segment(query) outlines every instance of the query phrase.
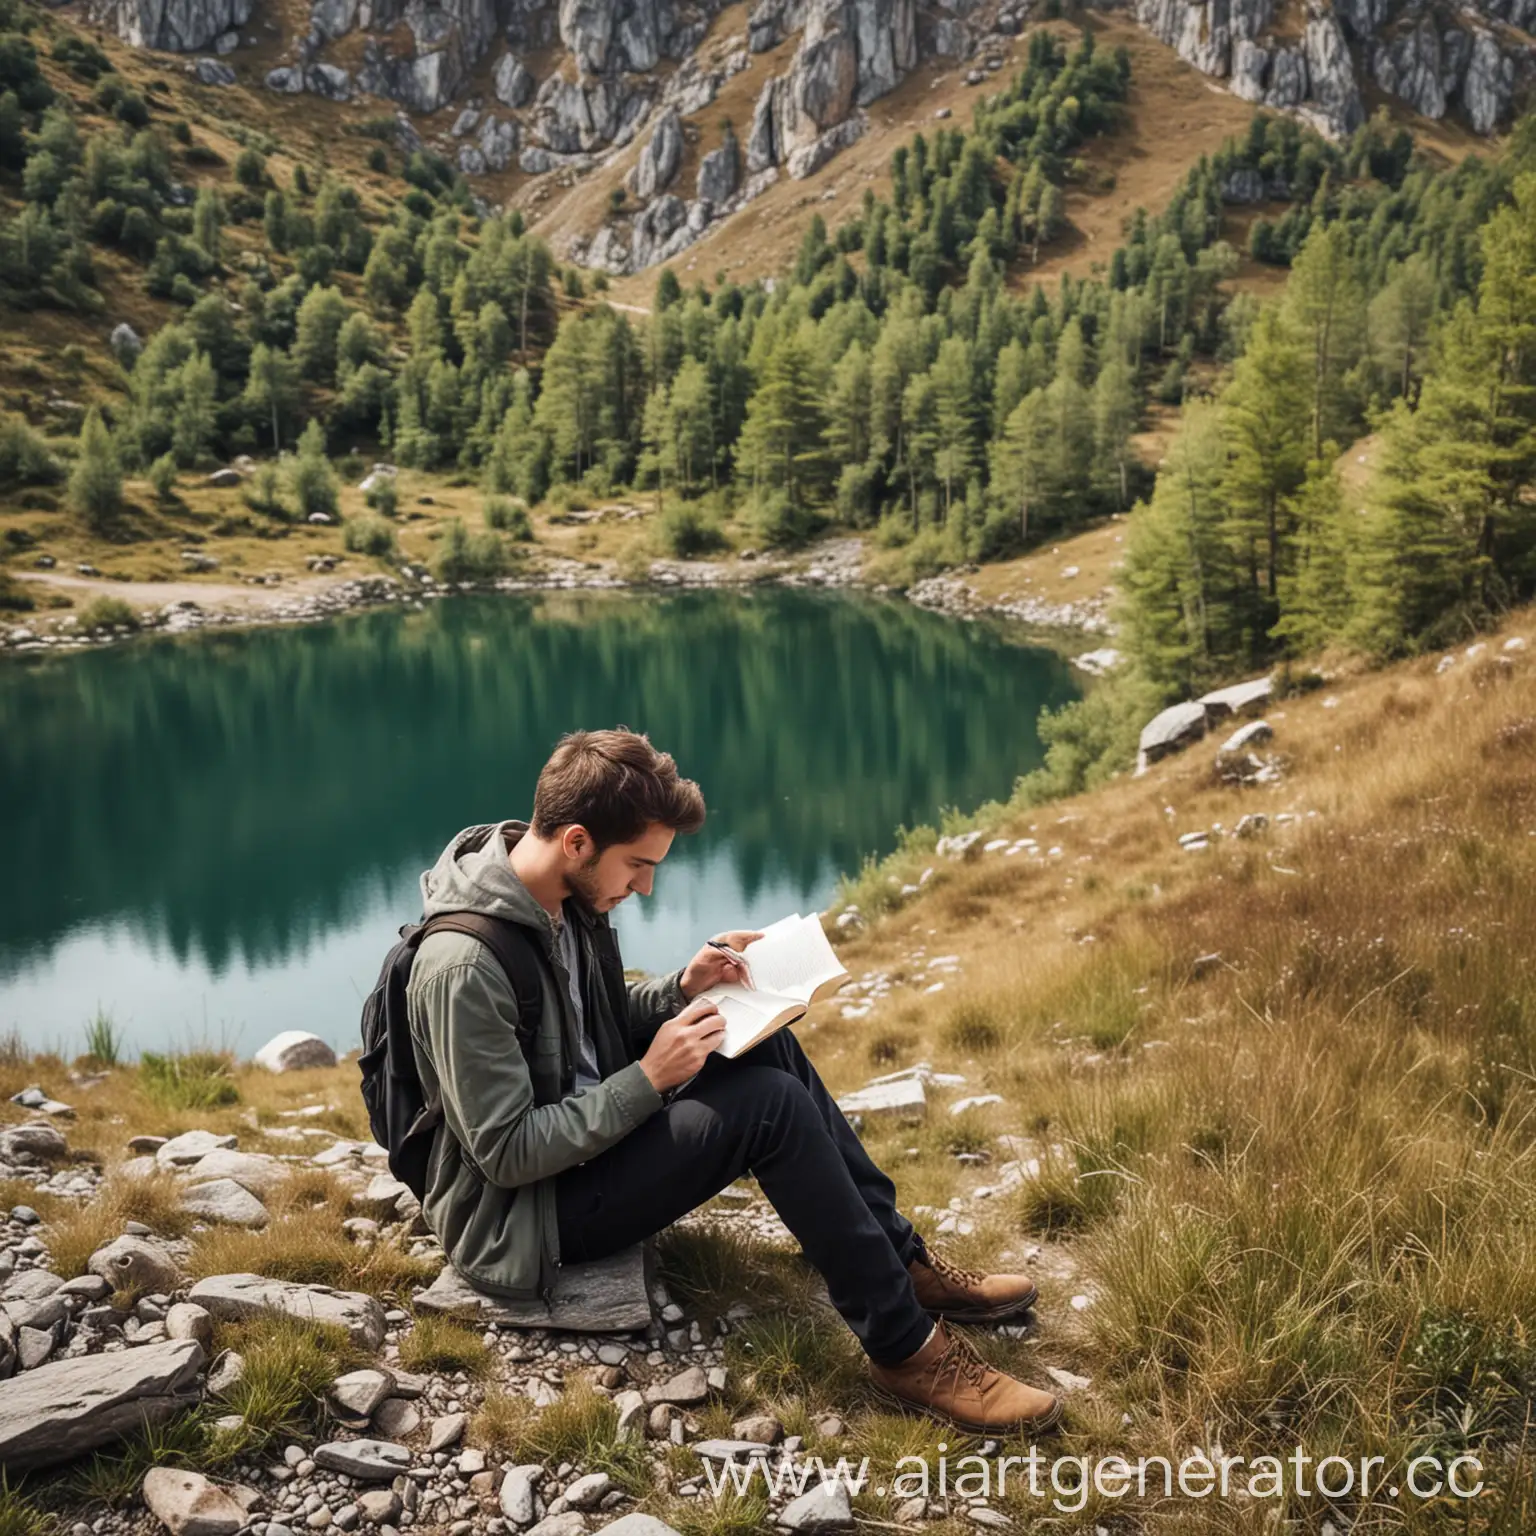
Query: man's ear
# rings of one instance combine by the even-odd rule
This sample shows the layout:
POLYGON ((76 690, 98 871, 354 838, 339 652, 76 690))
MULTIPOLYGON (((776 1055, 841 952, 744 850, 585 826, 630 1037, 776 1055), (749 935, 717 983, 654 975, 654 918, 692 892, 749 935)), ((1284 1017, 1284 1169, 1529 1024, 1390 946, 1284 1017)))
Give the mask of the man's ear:
POLYGON ((579 862, 585 862, 594 850, 594 842, 587 830, 579 824, 572 823, 561 830, 561 850, 566 857, 579 862))

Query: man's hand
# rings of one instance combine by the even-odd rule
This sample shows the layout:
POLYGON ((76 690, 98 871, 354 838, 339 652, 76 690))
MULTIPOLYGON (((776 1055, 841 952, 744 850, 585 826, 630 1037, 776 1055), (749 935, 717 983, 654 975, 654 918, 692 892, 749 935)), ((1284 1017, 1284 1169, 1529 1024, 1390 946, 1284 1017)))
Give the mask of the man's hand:
MULTIPOLYGON (((681 975, 681 986, 685 998, 692 999, 712 987, 723 984, 752 985, 745 966, 737 959, 710 945, 706 945, 689 962, 681 975)), ((762 937, 762 932, 737 930, 716 935, 713 943, 723 943, 738 954, 749 944, 762 937)))
POLYGON ((656 1091, 662 1092, 688 1080, 700 1070, 708 1056, 723 1038, 724 1021, 713 1004, 701 1000, 690 1004, 683 1012, 660 1027, 639 1064, 656 1091))

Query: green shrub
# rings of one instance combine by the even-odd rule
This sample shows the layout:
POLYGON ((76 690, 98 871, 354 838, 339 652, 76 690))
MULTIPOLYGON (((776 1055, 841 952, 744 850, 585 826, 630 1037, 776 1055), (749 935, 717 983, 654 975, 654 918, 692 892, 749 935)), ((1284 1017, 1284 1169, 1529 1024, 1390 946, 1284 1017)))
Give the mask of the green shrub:
POLYGON ((266 178, 266 159, 254 148, 246 146, 236 159, 234 173, 237 181, 253 190, 259 190, 264 186, 266 178))
POLYGON ((62 467, 42 436, 21 417, 8 415, 0 419, 0 482, 22 485, 52 483, 62 478, 62 467))
POLYGON ((139 621, 136 611, 123 599, 100 595, 85 606, 77 617, 78 627, 88 633, 97 633, 107 630, 121 628, 137 629, 139 621))
POLYGON ((819 530, 825 520, 815 510, 795 502, 783 490, 773 490, 760 495, 754 509, 753 520, 760 539, 771 548, 790 549, 802 546, 819 530))
POLYGON ((508 564, 506 547, 499 534, 491 530, 481 533, 471 534, 460 519, 454 519, 448 525, 440 548, 432 562, 432 573, 436 581, 446 584, 491 580, 503 574, 508 564))
POLYGON ((349 551, 373 557, 386 557, 394 553, 396 547, 394 529, 384 517, 372 514, 363 514, 346 519, 343 531, 343 545, 349 551))
POLYGON ((713 517, 697 504, 675 501, 665 509, 659 522, 659 535, 664 547, 677 559, 690 559, 719 551, 727 546, 725 535, 713 517))
POLYGON ((306 519, 316 512, 336 517, 339 506, 339 497, 336 479, 326 456, 324 431, 317 419, 312 418, 301 435, 297 452, 289 465, 289 488, 294 498, 298 515, 306 519))
POLYGON ((485 500, 483 511, 484 520, 488 528, 509 534, 517 541, 530 543, 535 537, 529 513, 523 504, 509 497, 491 496, 485 500))
POLYGON ((55 42, 51 51, 52 58, 66 67, 77 78, 88 83, 93 82, 111 70, 111 63, 103 52, 83 38, 73 33, 66 33, 55 42))
POLYGON ((155 460, 148 469, 147 478, 158 499, 162 502, 169 502, 174 496, 178 468, 174 454, 166 453, 155 460))
POLYGON ((395 476, 380 475, 365 493, 365 502, 382 518, 393 518, 398 514, 399 496, 395 476))
POLYGON ((242 499, 250 509, 269 517, 286 520, 291 516, 290 511, 282 496, 282 474, 277 462, 269 460, 260 463, 250 481, 242 490, 242 499))

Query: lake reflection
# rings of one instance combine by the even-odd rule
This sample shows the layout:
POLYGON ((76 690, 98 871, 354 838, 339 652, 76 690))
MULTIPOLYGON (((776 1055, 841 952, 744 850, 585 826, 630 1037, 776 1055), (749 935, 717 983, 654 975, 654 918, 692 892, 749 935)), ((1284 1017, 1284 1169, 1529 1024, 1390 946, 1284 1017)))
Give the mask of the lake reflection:
POLYGON ((419 913, 418 874, 462 825, 526 814, 536 774, 562 731, 621 723, 645 730, 703 787, 711 812, 703 832, 677 841, 649 902, 630 901, 616 916, 627 963, 656 970, 680 963, 709 932, 825 905, 840 873, 891 847, 897 827, 1004 794, 1039 758, 1037 711, 1075 694, 1060 657, 898 602, 779 590, 758 592, 460 598, 417 612, 380 611, 306 628, 144 642, 123 649, 0 668, 0 841, 9 878, 0 889, 0 1032, 15 1028, 30 1047, 79 1051, 83 1022, 101 1005, 139 1049, 212 1042, 247 1052, 280 1027, 310 1028, 341 1047, 354 1044, 358 1006, 398 925, 419 913))

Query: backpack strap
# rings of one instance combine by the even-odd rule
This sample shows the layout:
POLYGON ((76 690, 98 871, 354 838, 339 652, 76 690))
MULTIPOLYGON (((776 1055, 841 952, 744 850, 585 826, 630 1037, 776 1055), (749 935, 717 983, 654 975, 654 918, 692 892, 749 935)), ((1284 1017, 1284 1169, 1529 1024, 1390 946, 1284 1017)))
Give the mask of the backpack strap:
POLYGON ((465 911, 438 915, 421 925, 415 936, 418 944, 434 933, 455 932, 475 938, 488 948, 501 966, 512 988, 517 1008, 520 1035, 531 1036, 539 1020, 544 986, 536 942, 522 925, 476 912, 465 911))

